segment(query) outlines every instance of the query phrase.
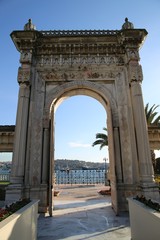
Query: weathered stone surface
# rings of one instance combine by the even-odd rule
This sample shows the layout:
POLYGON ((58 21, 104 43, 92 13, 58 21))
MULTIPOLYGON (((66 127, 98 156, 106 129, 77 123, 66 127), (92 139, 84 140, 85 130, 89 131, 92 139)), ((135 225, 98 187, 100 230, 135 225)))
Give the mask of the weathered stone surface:
POLYGON ((52 196, 53 172, 48 170, 53 168, 54 144, 54 112, 59 105, 66 97, 83 94, 97 99, 104 107, 107 113, 107 125, 109 137, 109 153, 111 176, 112 202, 116 212, 127 209, 126 197, 139 192, 146 192, 146 187, 143 183, 153 184, 151 160, 149 153, 149 144, 143 111, 144 111, 143 100, 140 83, 143 79, 141 67, 139 63, 139 48, 142 44, 147 34, 146 29, 133 29, 131 24, 127 22, 129 27, 124 26, 122 30, 111 30, 51 31, 36 31, 31 24, 27 26, 25 31, 15 31, 10 34, 16 47, 21 54, 20 59, 21 66, 18 75, 18 80, 20 87, 18 110, 15 137, 15 145, 13 157, 12 184, 19 182, 24 189, 23 194, 28 196, 28 194, 41 200, 40 205, 41 210, 48 208, 48 197, 51 212, 52 196), (143 189, 139 188, 143 184, 143 189))

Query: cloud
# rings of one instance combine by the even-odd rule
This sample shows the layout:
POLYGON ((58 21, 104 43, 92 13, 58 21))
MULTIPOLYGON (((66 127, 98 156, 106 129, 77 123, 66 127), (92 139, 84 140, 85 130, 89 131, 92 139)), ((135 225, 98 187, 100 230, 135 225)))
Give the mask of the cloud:
POLYGON ((74 142, 70 142, 68 143, 71 148, 90 148, 91 146, 91 144, 86 144, 74 142))

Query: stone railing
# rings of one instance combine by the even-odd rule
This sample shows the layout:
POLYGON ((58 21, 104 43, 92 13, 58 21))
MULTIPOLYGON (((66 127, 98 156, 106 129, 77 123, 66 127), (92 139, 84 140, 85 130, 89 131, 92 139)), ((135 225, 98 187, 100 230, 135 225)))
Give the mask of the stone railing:
POLYGON ((56 170, 55 173, 55 183, 58 184, 85 184, 89 185, 90 184, 104 184, 105 180, 105 170, 101 169, 102 170, 71 170, 67 169, 69 170, 56 170))
POLYGON ((0 182, 9 182, 10 180, 10 173, 1 173, 0 171, 0 182))

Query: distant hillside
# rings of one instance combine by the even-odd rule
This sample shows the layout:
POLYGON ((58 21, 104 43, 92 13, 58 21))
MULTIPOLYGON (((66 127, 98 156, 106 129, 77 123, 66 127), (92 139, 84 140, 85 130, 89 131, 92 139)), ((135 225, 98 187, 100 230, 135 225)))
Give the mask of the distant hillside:
POLYGON ((89 169, 104 169, 105 167, 105 163, 101 163, 97 162, 98 163, 93 162, 89 162, 78 160, 57 159, 56 161, 55 159, 55 170, 70 169, 76 170, 89 169))
MULTIPOLYGON (((76 170, 93 169, 104 169, 105 167, 105 162, 88 162, 80 160, 76 160, 60 159, 56 159, 54 163, 54 169, 57 170, 71 169, 76 170)), ((7 162, 4 161, 3 163, 1 160, 0 165, 0 169, 11 169, 12 162, 9 161, 7 162)))

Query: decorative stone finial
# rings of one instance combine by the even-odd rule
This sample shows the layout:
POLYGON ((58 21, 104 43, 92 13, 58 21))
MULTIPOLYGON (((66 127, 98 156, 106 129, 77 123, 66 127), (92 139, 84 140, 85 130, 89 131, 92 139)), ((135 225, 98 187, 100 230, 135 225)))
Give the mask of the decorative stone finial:
POLYGON ((126 19, 125 17, 125 22, 122 26, 122 29, 133 29, 134 27, 133 23, 129 22, 127 17, 126 19))
POLYGON ((27 30, 25 31, 30 30, 36 30, 36 27, 33 23, 32 25, 32 20, 30 19, 27 21, 29 22, 24 25, 24 30, 27 30))

